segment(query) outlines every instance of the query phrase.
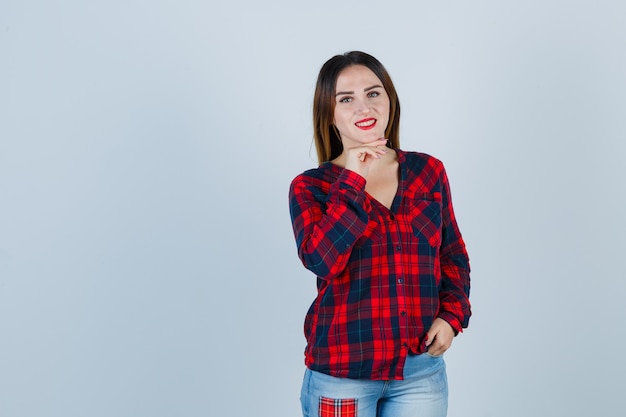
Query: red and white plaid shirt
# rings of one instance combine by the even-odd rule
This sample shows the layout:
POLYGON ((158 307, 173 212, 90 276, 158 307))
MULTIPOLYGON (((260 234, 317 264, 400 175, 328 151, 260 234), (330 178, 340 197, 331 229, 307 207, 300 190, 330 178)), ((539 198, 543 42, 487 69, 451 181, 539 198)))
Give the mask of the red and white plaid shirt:
POLYGON ((402 379, 406 355, 410 352, 419 354, 425 351, 425 336, 436 317, 446 320, 457 333, 467 326, 471 314, 469 298, 470 280, 469 260, 453 211, 448 180, 442 162, 428 155, 397 150, 400 174, 397 192, 390 210, 365 192, 366 180, 358 174, 327 162, 296 177, 290 187, 290 210, 299 256, 305 267, 317 275, 318 294, 306 316, 304 328, 307 341, 305 363, 310 369, 338 377, 379 380, 402 379))

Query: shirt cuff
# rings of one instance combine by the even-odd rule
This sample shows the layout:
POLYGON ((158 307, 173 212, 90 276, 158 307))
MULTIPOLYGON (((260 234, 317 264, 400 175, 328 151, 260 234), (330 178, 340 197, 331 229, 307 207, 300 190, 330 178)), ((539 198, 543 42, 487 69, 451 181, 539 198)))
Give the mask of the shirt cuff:
POLYGON ((440 318, 446 321, 452 327, 454 331, 456 336, 457 334, 462 332, 462 326, 460 320, 453 315, 453 314, 446 312, 442 312, 437 316, 440 318))
POLYGON ((341 184, 351 188, 354 188, 356 192, 360 192, 365 191, 366 179, 357 173, 348 169, 343 169, 342 173, 339 175, 338 180, 341 184))

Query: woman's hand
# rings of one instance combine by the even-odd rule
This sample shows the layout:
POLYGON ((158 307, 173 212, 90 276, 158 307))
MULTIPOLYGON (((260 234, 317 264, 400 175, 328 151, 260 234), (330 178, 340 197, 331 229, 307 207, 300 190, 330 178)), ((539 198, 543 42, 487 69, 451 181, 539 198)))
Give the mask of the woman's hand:
POLYGON ((427 334, 426 346, 428 347, 428 353, 435 356, 439 356, 441 355, 450 348, 453 339, 455 335, 453 328, 448 322, 440 318, 436 318, 433 323, 427 334))
POLYGON ((375 160, 380 158, 387 153, 386 142, 387 144, 387 139, 382 138, 370 143, 357 147, 346 149, 344 149, 345 161, 345 168, 355 172, 365 178, 367 178, 371 164, 375 160))

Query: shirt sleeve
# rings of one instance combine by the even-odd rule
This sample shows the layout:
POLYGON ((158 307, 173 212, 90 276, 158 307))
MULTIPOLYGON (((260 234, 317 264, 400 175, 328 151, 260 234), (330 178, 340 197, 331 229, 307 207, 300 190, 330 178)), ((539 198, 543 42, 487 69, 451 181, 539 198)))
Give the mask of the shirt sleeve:
POLYGON ((440 261, 442 281, 439 295, 440 301, 440 308, 438 316, 448 322, 457 334, 468 326, 471 313, 471 308, 469 299, 470 287, 470 271, 469 258, 453 210, 449 182, 444 168, 441 172, 442 190, 442 242, 440 250, 440 261))
POLYGON ((291 219, 299 256, 304 266, 322 279, 329 280, 341 273, 345 268, 357 239, 363 234, 367 226, 371 207, 365 195, 366 180, 355 172, 344 169, 335 182, 331 184, 327 193, 323 192, 320 185, 304 174, 297 177, 292 181, 289 194, 291 219))

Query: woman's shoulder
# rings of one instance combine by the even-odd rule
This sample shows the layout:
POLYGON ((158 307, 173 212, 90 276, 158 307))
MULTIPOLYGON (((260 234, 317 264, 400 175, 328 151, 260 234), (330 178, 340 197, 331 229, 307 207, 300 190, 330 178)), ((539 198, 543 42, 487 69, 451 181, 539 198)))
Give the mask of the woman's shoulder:
POLYGON ((294 178, 291 183, 292 187, 299 185, 310 186, 320 186, 322 187, 335 181, 337 176, 336 170, 330 162, 321 164, 318 168, 309 169, 301 173, 294 178))
POLYGON ((428 168, 432 169, 437 170, 443 169, 443 165, 442 161, 435 157, 429 154, 421 152, 413 151, 409 151, 397 150, 399 157, 400 163, 404 162, 408 169, 413 170, 417 170, 421 171, 428 168))

